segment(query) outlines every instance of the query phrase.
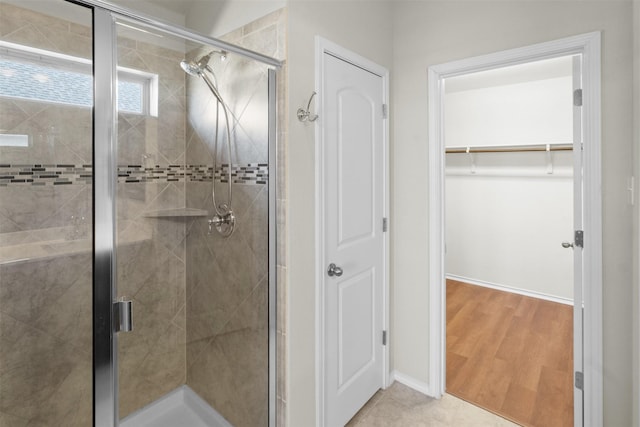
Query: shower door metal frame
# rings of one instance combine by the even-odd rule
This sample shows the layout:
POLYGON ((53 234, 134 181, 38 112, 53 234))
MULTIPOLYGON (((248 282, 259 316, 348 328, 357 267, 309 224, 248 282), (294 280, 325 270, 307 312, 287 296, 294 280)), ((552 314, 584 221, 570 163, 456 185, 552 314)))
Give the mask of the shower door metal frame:
POLYGON ((102 0, 65 0, 70 2, 90 7, 97 11, 99 9, 110 12, 114 18, 143 26, 154 30, 158 30, 196 42, 214 46, 225 51, 235 53, 240 55, 274 67, 279 70, 282 66, 283 62, 279 60, 257 52, 208 36, 154 17, 102 0))
POLYGON ((117 63, 116 20, 122 20, 165 32, 178 37, 233 52, 273 67, 268 73, 268 157, 269 161, 268 202, 268 270, 269 274, 268 297, 268 413, 269 425, 275 427, 276 423, 277 362, 276 344, 277 296, 276 252, 277 238, 276 202, 277 176, 277 78, 282 61, 153 18, 100 0, 66 0, 93 9, 94 134, 93 143, 93 210, 94 214, 93 243, 94 247, 93 268, 93 382, 94 404, 93 427, 115 427, 119 425, 118 406, 118 384, 117 335, 114 314, 114 307, 116 292, 116 236, 115 231, 116 209, 117 158, 116 105, 117 63))
POLYGON ((269 377, 268 386, 269 426, 273 427, 277 425, 276 411, 277 405, 277 296, 277 219, 276 215, 277 209, 277 173, 278 169, 277 158, 278 145, 277 140, 278 131, 277 124, 277 70, 271 69, 268 72, 268 162, 269 166, 268 193, 268 272, 269 277, 268 296, 268 361, 269 377))
POLYGON ((99 8, 93 8, 93 43, 94 91, 93 186, 94 237, 93 288, 93 359, 94 363, 93 380, 94 401, 93 422, 94 427, 117 427, 118 417, 117 335, 115 329, 113 305, 116 294, 116 261, 115 222, 117 142, 115 133, 116 125, 116 71, 115 24, 113 16, 109 11, 99 8))

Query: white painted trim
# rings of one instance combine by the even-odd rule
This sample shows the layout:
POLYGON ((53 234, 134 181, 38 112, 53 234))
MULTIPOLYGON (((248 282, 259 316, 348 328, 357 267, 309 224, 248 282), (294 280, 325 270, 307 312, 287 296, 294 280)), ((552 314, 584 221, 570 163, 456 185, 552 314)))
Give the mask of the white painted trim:
POLYGON ((601 40, 600 31, 563 39, 434 66, 428 69, 429 107, 429 210, 430 238, 429 244, 430 282, 430 358, 429 362, 430 386, 434 397, 440 397, 445 391, 445 329, 444 258, 444 139, 442 122, 443 118, 443 79, 459 75, 550 58, 574 54, 583 54, 584 124, 584 194, 583 198, 585 242, 584 257, 584 370, 585 387, 583 408, 585 426, 597 426, 603 424, 603 364, 602 329, 602 229, 601 178, 601 94, 600 56, 601 40))
POLYGON ((319 95, 315 97, 316 101, 316 111, 321 112, 316 120, 315 133, 315 228, 315 240, 316 270, 315 291, 316 302, 315 306, 316 312, 315 338, 316 348, 315 354, 316 406, 316 427, 324 427, 325 421, 324 354, 325 342, 324 327, 325 323, 324 308, 325 295, 323 286, 325 258, 324 239, 325 232, 324 227, 324 183, 323 179, 324 161, 323 152, 321 143, 324 139, 324 129, 322 125, 324 118, 324 106, 323 99, 324 89, 323 78, 325 71, 323 58, 324 52, 323 38, 315 37, 315 85, 316 91, 319 95))
POLYGON ((429 323, 430 327, 429 342, 430 355, 429 360, 429 377, 431 396, 437 398, 441 398, 445 391, 446 371, 446 335, 442 326, 446 327, 445 295, 443 291, 443 287, 445 272, 444 262, 445 246, 445 205, 444 201, 445 167, 445 149, 443 137, 444 128, 443 123, 444 117, 443 113, 444 89, 441 74, 433 68, 429 68, 428 73, 429 107, 429 255, 429 281, 430 285, 429 298, 429 323))
POLYGON ((232 425, 220 414, 190 388, 184 385, 177 388, 151 403, 123 419, 119 424, 122 427, 135 427, 156 425, 157 422, 162 419, 163 415, 174 408, 185 407, 189 409, 199 417, 206 424, 213 427, 232 427, 232 425))
POLYGON ((460 167, 456 167, 457 170, 450 169, 446 172, 446 176, 485 177, 510 177, 515 179, 520 178, 535 178, 547 180, 560 179, 573 179, 573 171, 562 171, 554 170, 552 174, 547 174, 546 171, 535 172, 531 171, 518 171, 493 168, 492 169, 486 168, 472 172, 468 168, 465 170, 460 167))
POLYGON ((601 33, 597 32, 586 35, 583 44, 583 59, 584 151, 583 210, 585 238, 584 245, 584 278, 583 285, 584 293, 583 342, 584 376, 584 425, 589 426, 601 425, 604 421, 603 406, 603 339, 602 284, 603 280, 602 253, 602 220, 601 123, 601 33))
MULTIPOLYGON (((325 345, 324 338, 324 326, 325 322, 324 309, 324 290, 323 285, 326 261, 324 257, 324 195, 323 180, 324 160, 322 147, 324 139, 323 126, 324 105, 323 100, 324 54, 326 53, 359 67, 381 77, 383 81, 383 103, 389 105, 389 71, 385 68, 320 36, 315 36, 315 89, 319 96, 315 97, 319 114, 315 131, 315 199, 316 279, 316 325, 315 329, 316 357, 315 365, 316 371, 316 426, 321 427, 325 425, 324 352, 325 345)), ((387 332, 387 344, 383 351, 383 388, 388 387, 392 382, 389 369, 390 351, 390 296, 389 284, 390 282, 389 231, 384 235, 383 276, 383 327, 387 332)), ((389 203, 389 133, 390 113, 388 109, 387 119, 383 120, 383 142, 384 146, 383 173, 383 204, 384 216, 388 218, 390 210, 389 203)))
POLYGON ((394 370, 391 375, 392 383, 394 380, 414 390, 424 394, 428 396, 432 396, 434 394, 430 388, 429 384, 418 380, 408 375, 402 373, 396 370, 394 370))
POLYGON ((481 280, 469 278, 452 274, 446 274, 446 279, 449 279, 458 281, 473 285, 497 290, 525 296, 562 304, 573 306, 573 299, 555 296, 529 290, 506 285, 498 284, 481 280))
POLYGON ((633 117, 637 117, 634 121, 634 163, 633 180, 634 188, 632 196, 634 200, 633 213, 633 220, 635 232, 634 241, 634 270, 635 298, 633 309, 634 315, 635 340, 634 351, 632 358, 635 362, 633 368, 633 392, 632 396, 633 422, 634 427, 640 427, 640 120, 637 119, 640 115, 640 0, 633 0, 634 28, 633 32, 634 46, 634 85, 635 91, 633 117))

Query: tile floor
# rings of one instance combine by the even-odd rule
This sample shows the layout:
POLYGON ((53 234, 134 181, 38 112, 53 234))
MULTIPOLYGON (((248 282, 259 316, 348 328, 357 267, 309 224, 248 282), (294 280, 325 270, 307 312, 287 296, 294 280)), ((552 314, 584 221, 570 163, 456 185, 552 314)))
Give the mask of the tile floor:
POLYGON ((370 400, 345 427, 443 427, 447 426, 464 427, 517 427, 518 425, 448 394, 439 400, 430 398, 399 383, 395 382, 392 386, 375 394, 370 400))

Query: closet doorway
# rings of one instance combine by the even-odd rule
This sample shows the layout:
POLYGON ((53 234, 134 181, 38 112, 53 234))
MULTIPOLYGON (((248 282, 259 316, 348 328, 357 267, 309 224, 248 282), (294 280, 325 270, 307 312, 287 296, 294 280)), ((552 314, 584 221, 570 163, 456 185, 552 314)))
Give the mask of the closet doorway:
POLYGON ((560 245, 573 239, 573 117, 574 63, 580 63, 579 55, 554 58, 453 77, 445 80, 444 96, 446 279, 446 392, 520 424, 534 426, 573 426, 573 255, 570 244, 560 245))
POLYGON ((430 292, 431 335, 430 380, 436 398, 446 391, 523 425, 583 425, 602 420, 602 373, 598 367, 602 356, 602 318, 599 306, 601 291, 601 237, 599 69, 600 35, 595 33, 440 65, 429 68, 430 110, 430 292))

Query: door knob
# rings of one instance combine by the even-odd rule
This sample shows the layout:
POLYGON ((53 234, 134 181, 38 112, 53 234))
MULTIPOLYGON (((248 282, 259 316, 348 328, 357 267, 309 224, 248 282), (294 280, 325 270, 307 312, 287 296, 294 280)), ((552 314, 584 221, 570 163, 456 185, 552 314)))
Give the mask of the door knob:
POLYGON ((328 268, 327 270, 327 274, 331 277, 335 276, 340 277, 343 273, 343 269, 337 266, 333 263, 331 263, 328 268))
POLYGON ((573 248, 575 244, 567 242, 562 242, 562 247, 565 248, 573 248))

